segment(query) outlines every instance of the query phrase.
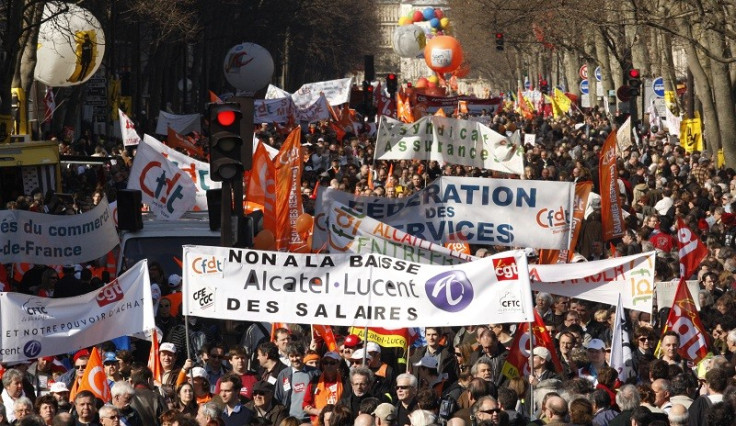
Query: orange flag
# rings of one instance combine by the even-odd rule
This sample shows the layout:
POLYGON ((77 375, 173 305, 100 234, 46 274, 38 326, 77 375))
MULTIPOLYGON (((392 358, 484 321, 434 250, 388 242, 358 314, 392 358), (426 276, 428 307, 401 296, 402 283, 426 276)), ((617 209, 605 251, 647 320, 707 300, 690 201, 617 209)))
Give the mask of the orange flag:
POLYGON ((183 149, 187 151, 192 155, 196 155, 201 157, 205 156, 204 152, 202 148, 198 147, 192 143, 170 127, 167 127, 168 134, 167 137, 167 145, 173 148, 178 148, 183 149))
POLYGON ((313 328, 316 335, 322 337, 327 347, 328 351, 336 351, 337 347, 336 340, 333 332, 331 326, 325 325, 314 325, 313 328))
POLYGON ((331 122, 329 124, 331 128, 335 131, 337 140, 341 142, 342 142, 346 134, 346 131, 339 125, 335 123, 331 122))
POLYGON ((160 362, 159 353, 159 342, 157 330, 154 328, 152 332, 152 343, 150 351, 147 365, 149 369, 153 372, 153 378, 155 382, 161 383, 162 371, 162 367, 160 362))
POLYGON ((304 247, 306 243, 297 230, 296 223, 298 218, 304 213, 302 204, 301 189, 302 162, 301 145, 301 130, 298 126, 288 135, 276 157, 273 161, 275 170, 275 218, 276 250, 285 251, 293 248, 304 247))
POLYGON ((224 103, 213 91, 209 90, 210 102, 215 103, 221 104, 224 103))
POLYGON ((288 324, 286 323, 274 322, 271 327, 271 334, 270 339, 273 343, 276 339, 276 330, 283 328, 288 330, 288 324))
POLYGON ((443 117, 447 117, 446 113, 444 112, 443 108, 439 108, 435 113, 434 116, 443 117))
POLYGON ((522 93, 521 88, 519 88, 517 94, 518 98, 517 100, 522 116, 526 119, 533 119, 533 114, 527 102, 522 93))
POLYGON ((373 171, 369 166, 367 180, 367 184, 370 189, 375 189, 373 178, 373 171))
POLYGON ((415 121, 411 107, 408 97, 403 96, 399 93, 396 93, 396 100, 397 116, 399 120, 405 123, 412 123, 415 121))
POLYGON ((612 131, 607 138, 602 148, 599 163, 599 184, 601 199, 601 207, 603 235, 603 240, 607 241, 624 236, 625 226, 624 217, 619 198, 618 174, 616 158, 616 148, 617 142, 616 131, 612 131))
POLYGON ((252 167, 247 184, 246 191, 246 198, 247 202, 263 205, 263 228, 271 231, 275 234, 276 229, 275 222, 276 213, 275 208, 276 201, 275 188, 275 172, 274 165, 264 145, 260 142, 253 153, 252 167))
POLYGON ((673 331, 680 336, 680 346, 678 350, 679 355, 685 359, 691 360, 696 364, 706 356, 708 352, 708 340, 706 331, 699 317, 698 312, 691 294, 685 281, 685 277, 681 277, 676 292, 672 308, 667 319, 663 333, 667 331, 673 331))
POLYGON ((394 186, 393 183, 390 178, 393 174, 394 167, 393 166, 393 162, 391 162, 389 168, 386 181, 386 187, 392 187, 394 186))
POLYGON ((557 250, 551 249, 539 251, 539 264, 547 264, 570 263, 574 254, 578 238, 588 199, 593 186, 593 182, 577 182, 575 188, 575 193, 574 204, 571 227, 572 236, 571 236, 569 248, 565 250, 557 250))
POLYGON ((103 364, 99 352, 95 346, 92 351, 80 383, 77 389, 77 393, 86 390, 90 391, 98 398, 105 402, 109 402, 111 399, 110 389, 107 378, 104 371, 103 364))

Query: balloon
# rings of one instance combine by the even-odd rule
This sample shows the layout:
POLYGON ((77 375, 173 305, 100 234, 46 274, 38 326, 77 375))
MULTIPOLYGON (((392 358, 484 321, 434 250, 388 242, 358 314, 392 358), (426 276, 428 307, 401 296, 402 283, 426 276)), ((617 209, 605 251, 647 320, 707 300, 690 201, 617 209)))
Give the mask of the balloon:
POLYGON ((433 8, 429 7, 428 7, 423 10, 423 16, 424 20, 430 20, 435 17, 435 12, 433 8))
POLYGON ((449 19, 450 18, 444 17, 442 18, 440 18, 440 26, 443 30, 444 29, 448 27, 450 22, 449 19))
POLYGON ((437 87, 437 83, 436 81, 434 82, 430 80, 427 84, 427 88, 435 88, 437 87))
POLYGON ((436 72, 444 73, 453 71, 462 63, 463 57, 463 52, 459 42, 454 37, 446 36, 437 36, 428 41, 425 47, 424 54, 425 62, 429 68, 436 72))
POLYGON ((427 76, 427 80, 431 83, 435 84, 439 82, 439 79, 437 75, 432 75, 428 77, 427 76))
POLYGON ((252 43, 242 43, 231 48, 225 57, 224 65, 224 69, 226 80, 234 87, 250 95, 263 88, 270 83, 274 68, 274 64, 271 55, 266 49, 259 45, 252 43))
POLYGON ((399 26, 403 26, 408 25, 412 23, 412 21, 411 17, 400 17, 398 23, 399 26))
POLYGON ((264 250, 271 250, 275 249, 276 242, 275 237, 272 231, 267 229, 263 229, 254 237, 253 244, 253 249, 264 250))
POLYGON ((424 17, 421 11, 415 11, 412 18, 413 22, 419 22, 424 20, 424 17))
POLYGON ((105 51, 105 36, 99 21, 87 10, 76 5, 58 2, 50 2, 45 5, 43 13, 43 22, 39 29, 36 65, 34 72, 34 78, 48 86, 61 87, 78 85, 87 81, 98 69, 102 61, 105 51))
POLYGON ((440 9, 438 8, 433 12, 435 12, 435 16, 436 18, 442 20, 444 16, 444 12, 440 9))
POLYGON ((306 233, 311 231, 314 221, 313 217, 307 213, 304 213, 298 217, 296 221, 296 229, 299 234, 306 233))
POLYGON ((426 39, 424 31, 419 26, 412 24, 413 25, 408 25, 396 27, 394 30, 392 41, 393 50, 401 57, 408 58, 412 58, 416 57, 422 53, 426 44, 426 39))
POLYGON ((431 33, 434 35, 436 35, 438 31, 438 29, 433 27, 433 28, 430 29, 431 33))
POLYGON ((436 29, 440 27, 440 20, 436 18, 432 18, 430 21, 430 24, 433 29, 436 29))
POLYGON ((428 79, 424 77, 422 77, 418 79, 415 85, 415 88, 419 89, 426 88, 428 83, 428 79))

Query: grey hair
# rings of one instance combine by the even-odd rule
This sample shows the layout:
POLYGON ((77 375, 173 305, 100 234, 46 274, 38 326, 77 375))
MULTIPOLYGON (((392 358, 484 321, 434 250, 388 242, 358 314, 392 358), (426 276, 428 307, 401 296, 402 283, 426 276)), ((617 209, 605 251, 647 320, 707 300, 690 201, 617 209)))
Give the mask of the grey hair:
POLYGON ((33 409, 33 403, 28 397, 22 396, 15 400, 13 404, 13 408, 14 410, 22 406, 27 408, 30 407, 32 411, 33 409))
POLYGON ((207 416, 213 419, 216 419, 220 417, 221 411, 218 407, 217 403, 213 402, 214 401, 209 401, 202 406, 203 411, 203 415, 207 416))
POLYGON ((431 412, 427 410, 417 409, 410 413, 409 416, 410 424, 413 426, 429 426, 435 423, 437 419, 436 415, 431 412))
POLYGON ((622 411, 627 410, 632 410, 640 405, 641 402, 640 395, 637 388, 633 384, 628 384, 621 387, 618 394, 616 396, 616 402, 622 411))
POLYGON ((352 379, 355 375, 359 375, 368 378, 369 383, 373 384, 374 380, 374 374, 368 367, 364 367, 363 366, 355 368, 354 368, 350 370, 350 379, 352 384, 352 379))
POLYGON ((471 370, 471 375, 476 376, 479 364, 485 364, 483 365, 493 366, 492 361, 489 357, 484 356, 480 358, 472 365, 471 370))
MULTIPOLYGON (((100 417, 105 417, 109 415, 110 414, 119 414, 119 412, 118 408, 111 404, 105 404, 100 408, 98 413, 100 417)), ((117 382, 116 385, 114 386, 117 386, 117 382)))
POLYGON ((541 298, 545 300, 546 301, 548 305, 552 305, 554 303, 554 299, 552 298, 551 294, 543 292, 541 292, 537 294, 537 298, 541 298))
POLYGON ((409 382, 409 386, 410 386, 415 389, 418 387, 418 382, 417 377, 412 374, 408 373, 403 373, 399 375, 396 378, 397 384, 399 380, 408 380, 409 382))
POLYGON ((14 380, 23 380, 23 374, 20 370, 16 369, 9 369, 3 374, 2 379, 2 383, 4 388, 8 388, 14 380))
POLYGON ((484 403, 485 401, 489 400, 497 404, 497 399, 490 395, 485 395, 477 400, 471 407, 471 414, 474 416, 478 412, 480 408, 484 403))
POLYGON ((114 384, 111 388, 111 395, 114 396, 128 395, 133 396, 135 393, 134 389, 130 383, 121 380, 114 383, 114 384))
POLYGON ((734 330, 729 331, 727 335, 727 342, 729 342, 733 344, 736 344, 736 329, 732 329, 734 330))

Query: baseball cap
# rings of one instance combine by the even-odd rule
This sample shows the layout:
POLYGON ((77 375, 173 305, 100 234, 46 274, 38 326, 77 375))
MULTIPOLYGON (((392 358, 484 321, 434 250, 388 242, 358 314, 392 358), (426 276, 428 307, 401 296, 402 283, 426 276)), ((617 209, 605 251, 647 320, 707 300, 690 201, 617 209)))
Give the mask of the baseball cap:
POLYGON ((202 378, 207 379, 208 377, 206 372, 204 368, 200 367, 193 367, 191 370, 191 374, 193 378, 202 378))
POLYGON ((372 414, 373 415, 385 421, 395 416, 395 407, 388 403, 381 403, 375 409, 372 414))
POLYGON ((256 382, 254 386, 253 387, 253 391, 269 392, 273 393, 274 391, 274 385, 271 384, 266 381, 261 380, 261 381, 256 382))
POLYGON ((547 348, 539 346, 534 348, 532 352, 534 356, 538 356, 545 359, 548 362, 551 358, 551 354, 550 352, 547 348))
POLYGON ((103 364, 110 363, 118 363, 118 360, 115 353, 113 352, 105 352, 104 355, 103 364))
POLYGON ((598 339, 591 339, 589 343, 587 344, 586 349, 599 350, 604 350, 605 348, 605 344, 602 340, 598 339))
POLYGON ((353 348, 357 346, 361 343, 361 341, 360 337, 354 334, 351 334, 346 337, 344 342, 344 346, 347 347, 353 348))
POLYGON ((175 354, 176 352, 176 348, 174 344, 170 342, 165 342, 160 344, 159 351, 164 351, 169 352, 175 354))
POLYGON ((178 287, 181 283, 182 281, 182 277, 176 274, 171 274, 168 279, 168 281, 169 287, 174 288, 178 287))
POLYGON ((64 382, 54 382, 49 389, 49 391, 53 393, 68 392, 70 391, 67 386, 64 382))
POLYGON ((366 353, 364 349, 361 348, 353 352, 353 353, 350 358, 352 360, 361 360, 365 357, 367 360, 371 360, 372 356, 368 353, 366 353))
POLYGON ((366 349, 369 353, 374 352, 381 353, 381 347, 375 342, 368 342, 366 345, 366 349))
POLYGON ((79 358, 84 357, 85 357, 89 358, 90 354, 90 352, 86 349, 82 349, 75 353, 73 357, 73 362, 76 362, 79 358))
POLYGON ((438 363, 437 359, 431 356, 424 356, 417 362, 413 364, 414 366, 421 367, 425 367, 433 369, 437 369, 438 363))
POLYGON ((340 355, 337 352, 331 351, 327 352, 322 356, 323 360, 324 358, 328 358, 339 361, 341 359, 340 355))

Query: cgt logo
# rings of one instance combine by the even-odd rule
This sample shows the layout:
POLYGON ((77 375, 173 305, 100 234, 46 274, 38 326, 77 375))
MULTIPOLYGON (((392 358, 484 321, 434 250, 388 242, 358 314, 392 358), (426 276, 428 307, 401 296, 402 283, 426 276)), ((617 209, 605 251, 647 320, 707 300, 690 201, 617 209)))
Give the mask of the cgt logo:
POLYGON ((192 295, 194 301, 201 309, 205 309, 213 305, 214 305, 214 293, 211 289, 207 287, 203 287, 192 295))
POLYGON ((518 268, 515 259, 512 257, 505 257, 503 258, 493 259, 493 264, 496 277, 498 281, 510 280, 514 280, 518 279, 518 268))
POLYGON ((437 275, 426 282, 425 286, 425 290, 432 304, 438 308, 450 312, 457 312, 462 310, 469 305, 473 299, 474 293, 473 287, 463 271, 448 271, 437 275))
POLYGON ((536 221, 539 226, 546 229, 566 226, 569 222, 569 213, 561 206, 556 210, 544 208, 538 211, 536 215, 536 221))
POLYGON ((191 264, 191 267, 194 273, 202 275, 207 274, 211 274, 220 273, 223 271, 222 264, 222 260, 218 259, 214 256, 210 258, 198 257, 193 260, 191 264))
POLYGON ((97 304, 101 307, 105 306, 112 303, 122 300, 124 297, 124 293, 122 289, 117 280, 112 281, 112 282, 101 288, 96 297, 97 304))

